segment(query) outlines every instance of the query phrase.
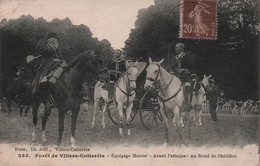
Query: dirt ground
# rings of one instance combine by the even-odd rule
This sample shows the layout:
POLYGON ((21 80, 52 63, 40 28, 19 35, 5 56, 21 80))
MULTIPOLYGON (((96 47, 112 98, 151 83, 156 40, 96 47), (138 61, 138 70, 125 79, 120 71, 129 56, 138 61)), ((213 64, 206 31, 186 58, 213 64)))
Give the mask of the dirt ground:
MULTIPOLYGON (((118 133, 118 126, 113 124, 106 115, 106 127, 104 130, 101 125, 101 112, 97 114, 96 128, 92 129, 91 126, 93 111, 85 112, 81 110, 78 117, 76 135, 77 146, 91 146, 100 145, 106 147, 117 145, 135 145, 143 147, 148 147, 154 145, 159 145, 163 143, 164 134, 162 127, 155 130, 149 131, 144 128, 141 123, 138 114, 131 124, 132 132, 132 136, 127 136, 125 130, 125 136, 121 138, 118 133)), ((189 145, 202 146, 242 146, 250 144, 258 144, 258 131, 260 127, 258 121, 260 120, 259 116, 236 116, 218 115, 219 122, 213 122, 208 114, 203 114, 202 119, 202 125, 199 130, 200 132, 200 139, 196 142, 195 137, 194 126, 193 128, 191 140, 186 139, 189 145)), ((37 127, 37 139, 36 143, 31 143, 31 136, 33 127, 31 111, 27 116, 20 116, 18 110, 12 110, 10 115, 4 111, 0 111, 0 143, 15 143, 41 145, 41 136, 40 132, 41 126, 41 119, 39 119, 37 127)), ((55 146, 58 138, 58 114, 57 110, 53 110, 46 127, 47 144, 55 146)), ((68 114, 65 118, 65 129, 63 135, 63 139, 62 146, 70 146, 70 117, 68 114)), ((177 136, 176 130, 171 124, 170 131, 170 135, 169 136, 171 145, 177 145, 179 140, 177 136)), ((186 126, 182 129, 184 136, 187 135, 187 128, 186 126)))

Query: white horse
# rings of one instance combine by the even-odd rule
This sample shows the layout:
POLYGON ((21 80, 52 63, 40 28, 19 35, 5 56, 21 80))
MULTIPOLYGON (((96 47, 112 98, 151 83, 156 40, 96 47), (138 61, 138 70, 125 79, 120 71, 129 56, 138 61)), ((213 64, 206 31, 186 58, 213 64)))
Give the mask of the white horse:
POLYGON ((108 108, 108 101, 109 103, 108 95, 108 91, 107 89, 109 81, 110 74, 109 70, 105 67, 103 67, 99 72, 99 81, 95 84, 94 93, 94 110, 92 123, 91 127, 94 128, 95 125, 96 115, 100 105, 100 107, 101 108, 103 103, 104 101, 104 107, 102 113, 102 126, 104 129, 106 125, 105 122, 105 113, 108 108))
POLYGON ((94 128, 95 125, 96 115, 98 111, 100 105, 103 104, 102 102, 104 102, 104 108, 103 106, 102 117, 102 126, 104 129, 106 125, 105 122, 105 113, 108 108, 108 101, 109 103, 108 96, 108 90, 104 88, 104 87, 106 83, 99 81, 95 84, 94 93, 94 110, 92 123, 91 127, 94 128))
MULTIPOLYGON (((196 125, 196 136, 198 139, 198 132, 199 122, 201 111, 202 105, 206 98, 205 93, 205 89, 201 88, 193 95, 193 99, 192 106, 194 107, 193 111, 181 113, 181 110, 185 107, 184 98, 184 86, 180 79, 175 76, 168 73, 161 65, 164 59, 158 62, 153 62, 149 57, 149 65, 146 70, 147 70, 146 81, 144 86, 145 90, 149 90, 153 87, 155 82, 157 82, 159 89, 159 99, 160 111, 162 115, 164 122, 164 126, 165 138, 164 143, 168 144, 169 139, 168 138, 168 116, 169 112, 174 114, 175 118, 173 118, 173 122, 176 121, 177 127, 177 133, 178 131, 180 141, 182 142, 181 124, 182 118, 181 120, 182 115, 190 122, 189 129, 189 136, 190 134, 190 126, 195 117, 196 125)), ((201 82, 206 86, 208 84, 208 79, 201 82)))
POLYGON ((168 135, 168 127, 169 127, 167 115, 169 113, 173 113, 175 117, 177 126, 177 131, 179 135, 180 140, 182 141, 181 124, 181 115, 180 111, 182 106, 184 102, 184 88, 182 82, 175 76, 168 73, 161 65, 164 59, 158 62, 152 62, 151 58, 149 56, 149 65, 146 70, 147 71, 146 80, 145 84, 144 85, 145 90, 149 90, 154 87, 155 81, 159 88, 159 99, 160 111, 164 121, 164 129, 165 135, 164 144, 168 144, 169 140, 168 135))
POLYGON ((123 130, 122 125, 123 127, 124 115, 123 108, 125 105, 126 111, 126 125, 128 129, 127 130, 127 135, 131 135, 131 131, 129 127, 131 117, 130 117, 133 105, 134 97, 135 99, 136 80, 139 75, 144 69, 147 63, 143 62, 130 62, 126 61, 125 65, 126 69, 126 73, 125 71, 120 78, 119 78, 115 84, 114 89, 115 87, 115 99, 114 99, 117 106, 117 108, 119 112, 119 135, 123 137, 123 130))
MULTIPOLYGON (((211 78, 211 74, 208 76, 205 75, 205 73, 201 82, 201 86, 198 92, 194 92, 193 97, 193 98, 197 99, 193 102, 193 105, 195 105, 199 108, 196 109, 200 109, 197 112, 198 116, 197 114, 199 121, 198 119, 199 125, 200 126, 202 125, 201 118, 201 113, 203 109, 205 110, 209 110, 209 104, 206 98, 206 92, 205 92, 207 87, 209 86, 209 79, 211 78)), ((195 120, 196 122, 196 119, 195 120)))
MULTIPOLYGON (((120 78, 116 81, 114 89, 115 94, 114 95, 114 100, 117 106, 118 112, 119 110, 120 126, 119 133, 122 137, 123 133, 122 126, 124 114, 123 113, 123 108, 125 105, 126 109, 127 124, 129 124, 131 111, 133 106, 133 101, 135 97, 136 79, 139 75, 144 69, 147 63, 143 62, 130 62, 126 61, 125 65, 126 69, 126 73, 125 71, 120 78)), ((98 110, 100 105, 104 101, 104 105, 102 113, 102 126, 104 129, 106 125, 105 122, 105 113, 108 108, 108 104, 109 100, 108 95, 108 91, 105 87, 107 86, 105 82, 98 81, 95 86, 94 93, 94 111, 92 123, 92 128, 95 126, 96 116, 98 110)), ((106 77, 102 79, 105 79, 107 76, 107 74, 105 70, 102 77, 106 77)), ((131 133, 130 129, 128 129, 128 135, 132 134, 131 133)))

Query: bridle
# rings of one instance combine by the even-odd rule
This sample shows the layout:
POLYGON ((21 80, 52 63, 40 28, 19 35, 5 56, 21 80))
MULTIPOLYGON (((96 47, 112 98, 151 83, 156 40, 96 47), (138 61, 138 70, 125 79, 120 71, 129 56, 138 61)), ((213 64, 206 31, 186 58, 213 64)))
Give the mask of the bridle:
POLYGON ((132 82, 136 82, 136 79, 132 80, 129 79, 128 74, 127 72, 129 68, 133 67, 136 68, 136 66, 128 66, 126 70, 126 71, 121 78, 123 78, 125 80, 126 84, 126 93, 119 85, 119 83, 117 83, 117 85, 121 92, 127 96, 127 104, 129 104, 129 97, 133 95, 134 93, 135 95, 135 90, 132 90, 131 92, 130 83, 132 82), (124 76, 126 73, 127 81, 124 76))
MULTIPOLYGON (((162 99, 164 98, 162 97, 158 94, 159 101, 160 99, 163 104, 163 109, 166 117, 169 119, 173 118, 173 113, 169 118, 169 116, 166 112, 165 107, 165 103, 177 96, 179 92, 180 92, 183 85, 182 83, 181 85, 177 92, 173 93, 175 94, 170 97, 166 99, 162 99)), ((158 78, 160 73, 160 66, 159 64, 155 64, 158 66, 158 72, 155 78, 150 77, 146 77, 146 80, 148 80, 155 83, 158 82, 158 78)), ((169 82, 165 87, 165 89, 168 89, 170 85, 171 84, 174 77, 174 75, 169 82)))
POLYGON ((158 82, 159 72, 160 74, 159 70, 160 72, 160 65, 156 64, 158 67, 158 72, 155 78, 150 77, 146 77, 146 80, 150 81, 155 83, 158 82))

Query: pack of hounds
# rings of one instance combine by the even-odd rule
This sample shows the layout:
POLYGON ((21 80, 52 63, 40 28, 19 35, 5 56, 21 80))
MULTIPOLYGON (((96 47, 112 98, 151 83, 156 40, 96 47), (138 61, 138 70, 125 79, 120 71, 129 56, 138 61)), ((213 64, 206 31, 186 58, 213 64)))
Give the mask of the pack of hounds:
MULTIPOLYGON (((238 100, 226 100, 220 97, 219 96, 217 103, 217 105, 216 112, 221 113, 236 115, 255 115, 260 113, 260 101, 254 101, 251 99, 249 99, 243 102, 244 101, 238 100)), ((209 112, 209 102, 206 100, 203 106, 203 108, 202 112, 209 112)))

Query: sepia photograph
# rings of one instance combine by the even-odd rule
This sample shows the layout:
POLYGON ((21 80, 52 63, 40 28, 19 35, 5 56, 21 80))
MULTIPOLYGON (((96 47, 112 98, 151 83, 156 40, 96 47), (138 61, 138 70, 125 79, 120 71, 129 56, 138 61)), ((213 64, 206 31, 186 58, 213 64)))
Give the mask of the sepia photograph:
POLYGON ((260 2, 256 0, 0 0, 0 166, 67 166, 95 165, 188 166, 197 165, 220 166, 238 165, 259 166, 260 162, 260 16, 260 2))

